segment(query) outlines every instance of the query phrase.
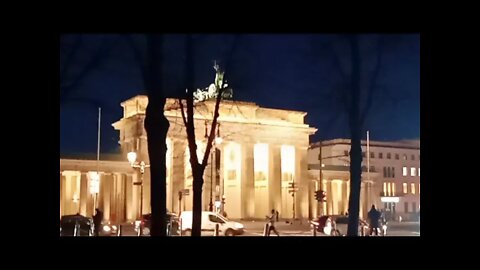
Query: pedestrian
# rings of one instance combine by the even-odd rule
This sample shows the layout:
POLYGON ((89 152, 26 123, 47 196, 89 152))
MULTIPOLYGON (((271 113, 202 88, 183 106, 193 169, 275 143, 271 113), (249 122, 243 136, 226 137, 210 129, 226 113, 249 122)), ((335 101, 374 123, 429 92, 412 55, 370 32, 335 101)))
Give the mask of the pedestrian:
POLYGON ((101 224, 103 220, 103 213, 99 208, 95 208, 96 212, 94 216, 93 215, 94 227, 94 232, 95 236, 99 236, 99 235, 101 224))
POLYGON ((276 214, 276 222, 280 221, 279 220, 279 213, 277 209, 276 214))
POLYGON ((379 220, 381 216, 381 214, 377 209, 376 211, 375 205, 372 205, 371 209, 368 213, 368 217, 370 221, 370 234, 371 236, 374 232, 378 237, 379 220))
POLYGON ((266 216, 269 221, 269 227, 267 235, 270 236, 270 232, 273 230, 276 235, 279 236, 279 234, 275 227, 276 216, 276 212, 273 208, 271 211, 271 215, 270 216, 266 216))

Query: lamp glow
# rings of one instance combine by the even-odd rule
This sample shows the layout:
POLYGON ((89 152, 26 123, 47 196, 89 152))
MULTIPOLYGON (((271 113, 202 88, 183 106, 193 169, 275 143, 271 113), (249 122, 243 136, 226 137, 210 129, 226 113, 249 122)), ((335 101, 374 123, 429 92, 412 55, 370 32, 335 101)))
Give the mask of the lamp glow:
POLYGON ((136 159, 137 159, 137 155, 136 152, 130 152, 127 154, 127 158, 130 163, 131 164, 135 163, 136 159))

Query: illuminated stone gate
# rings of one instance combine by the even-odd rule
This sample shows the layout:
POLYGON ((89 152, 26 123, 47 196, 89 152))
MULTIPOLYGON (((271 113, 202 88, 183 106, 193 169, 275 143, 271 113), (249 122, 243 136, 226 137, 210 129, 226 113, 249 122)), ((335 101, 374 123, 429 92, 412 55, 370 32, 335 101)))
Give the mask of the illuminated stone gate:
MULTIPOLYGON (((314 191, 309 189, 309 180, 307 166, 307 151, 310 137, 316 130, 304 123, 305 112, 263 108, 253 103, 228 100, 223 100, 220 107, 219 132, 221 143, 217 142, 212 150, 204 176, 203 201, 203 209, 209 209, 210 199, 218 204, 224 198, 226 214, 232 218, 264 218, 271 209, 278 209, 281 217, 292 218, 293 198, 288 192, 288 183, 294 181, 298 189, 295 197, 296 203, 296 217, 307 218, 309 214, 308 197, 314 191)), ((192 177, 185 129, 178 104, 177 99, 167 99, 165 113, 170 123, 167 142, 167 208, 175 212, 192 209, 192 177), (185 196, 179 201, 179 191, 189 190, 189 195, 185 196)), ((120 131, 120 145, 124 155, 131 151, 137 152, 140 160, 148 161, 146 132, 143 126, 148 98, 144 96, 137 96, 122 103, 124 110, 124 117, 113 125, 115 129, 120 131)), ((195 110, 195 127, 199 158, 203 157, 206 142, 205 133, 210 130, 215 103, 214 99, 196 103, 195 110)), ((144 213, 150 212, 150 177, 147 169, 145 176, 144 213)))

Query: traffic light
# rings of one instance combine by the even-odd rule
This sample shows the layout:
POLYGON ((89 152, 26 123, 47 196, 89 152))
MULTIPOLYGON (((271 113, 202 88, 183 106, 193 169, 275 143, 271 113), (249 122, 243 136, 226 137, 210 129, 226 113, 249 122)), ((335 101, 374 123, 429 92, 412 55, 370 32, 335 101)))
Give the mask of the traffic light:
POLYGON ((326 201, 326 192, 322 190, 318 190, 316 191, 315 192, 315 199, 320 202, 326 201))

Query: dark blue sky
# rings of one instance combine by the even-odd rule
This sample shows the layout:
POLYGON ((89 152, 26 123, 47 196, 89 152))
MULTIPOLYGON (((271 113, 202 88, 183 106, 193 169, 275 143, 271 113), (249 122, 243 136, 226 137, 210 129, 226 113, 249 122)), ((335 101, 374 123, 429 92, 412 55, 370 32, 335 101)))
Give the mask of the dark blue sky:
MULTIPOLYGON (((333 55, 338 55, 342 71, 349 73, 349 51, 344 38, 332 35, 276 34, 236 36, 228 35, 209 35, 196 37, 195 70, 195 80, 198 88, 208 86, 214 79, 213 60, 219 60, 223 65, 234 40, 237 44, 231 58, 231 68, 227 72, 228 80, 234 91, 234 100, 251 101, 265 107, 307 111, 306 122, 320 130, 311 139, 311 143, 320 139, 349 138, 346 115, 338 101, 332 98, 331 91, 338 91, 338 85, 344 83, 333 61, 333 55)), ((145 93, 140 71, 127 41, 123 35, 82 35, 82 43, 65 70, 61 75, 62 82, 71 82, 105 40, 108 44, 105 53, 68 94, 60 107, 60 153, 75 153, 96 152, 97 134, 97 103, 102 105, 102 152, 115 152, 118 148, 118 134, 111 125, 122 117, 121 102, 133 96, 145 93), (78 102, 74 100, 87 100, 87 102, 78 102)), ((391 140, 420 138, 420 44, 419 35, 405 35, 383 35, 384 44, 380 71, 377 82, 379 87, 366 122, 366 129, 370 130, 371 140, 391 140)), ((184 73, 184 35, 167 35, 165 42, 165 90, 171 97, 186 87, 182 85, 184 73)), ((360 38, 362 60, 364 73, 362 79, 367 83, 372 73, 371 69, 378 51, 376 46, 379 35, 365 35, 360 38)), ((62 36, 60 58, 62 68, 78 35, 62 36)), ((145 48, 142 35, 137 35, 132 39, 141 51, 145 48)))

